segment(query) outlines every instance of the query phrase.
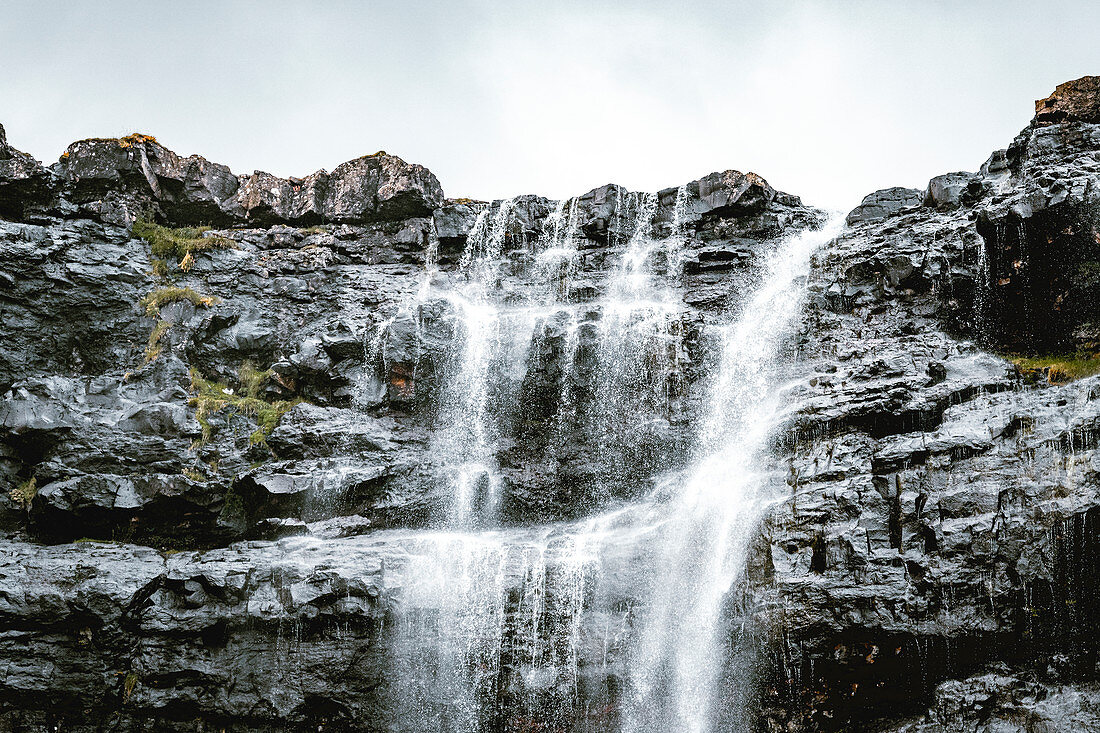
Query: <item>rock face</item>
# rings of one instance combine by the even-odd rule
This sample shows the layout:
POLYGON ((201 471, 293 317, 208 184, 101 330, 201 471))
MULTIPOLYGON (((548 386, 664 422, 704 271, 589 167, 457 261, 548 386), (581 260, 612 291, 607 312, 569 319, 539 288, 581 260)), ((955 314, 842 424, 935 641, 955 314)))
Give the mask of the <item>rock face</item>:
POLYGON ((898 187, 894 187, 877 191, 867 195, 860 204, 847 215, 846 221, 850 225, 865 221, 870 221, 884 218, 908 208, 919 207, 926 197, 918 190, 898 187))
POLYGON ((1035 103, 1035 123, 1042 125, 1074 121, 1094 123, 1100 122, 1100 76, 1086 76, 1081 78, 1058 85, 1052 95, 1035 103))
POLYGON ((28 210, 41 205, 48 196, 50 178, 48 173, 38 161, 8 145, 4 128, 0 124, 0 216, 7 218, 22 218, 28 210))
POLYGON ((880 220, 858 220, 825 252, 800 348, 808 360, 794 399, 787 499, 765 522, 741 603, 771 639, 762 691, 769 730, 1059 730, 1096 728, 1097 541, 1096 423, 1098 384, 1095 377, 1067 384, 1053 368, 1037 377, 1022 374, 997 354, 1073 354, 1092 359, 1084 340, 1094 319, 1091 273, 1096 244, 1096 124, 1083 111, 1092 81, 1063 85, 1042 109, 1075 110, 1057 120, 1041 112, 1010 147, 1001 167, 996 153, 980 174, 949 174, 932 180, 922 206, 899 209, 880 220), (907 723, 889 723, 907 709, 915 717, 907 723))
POLYGON ((427 169, 381 152, 344 163, 330 174, 322 170, 302 179, 284 179, 259 171, 244 177, 235 176, 227 167, 195 155, 182 158, 147 135, 135 134, 119 139, 90 139, 72 143, 53 168, 59 182, 55 192, 60 210, 74 206, 84 216, 124 226, 143 214, 154 213, 173 226, 271 224, 314 225, 324 223, 360 223, 397 220, 429 215, 442 203, 443 193, 438 180, 427 169))
MULTIPOLYGON (((688 463, 714 357, 713 329, 738 308, 775 239, 822 224, 823 215, 753 174, 727 170, 648 196, 608 184, 561 203, 530 195, 493 203, 447 198, 429 170, 380 152, 301 179, 236 175, 198 156, 182 158, 147 136, 75 142, 50 170, 8 146, 0 127, 0 706, 2 730, 619 730, 631 660, 623 651, 649 555, 621 518, 661 505, 662 481, 688 463), (470 468, 469 501, 494 507, 499 523, 486 534, 453 531, 453 475, 470 468), (593 562, 572 532, 598 514, 606 553, 593 562), (149 235, 159 255, 130 228, 139 215, 172 227, 149 235), (650 306, 616 322, 623 291, 650 306), (484 318, 477 284, 506 306, 484 318), (633 252, 643 252, 648 270, 630 271, 633 252)), ((1014 142, 973 173, 947 173, 918 188, 870 193, 816 259, 783 393, 790 403, 770 457, 775 500, 755 536, 747 569, 726 601, 730 648, 752 674, 736 674, 749 726, 762 731, 1095 730, 1100 702, 1100 376, 1067 383, 1055 367, 1018 369, 1004 354, 1090 363, 1099 342, 1096 76, 1060 85, 1014 142)))

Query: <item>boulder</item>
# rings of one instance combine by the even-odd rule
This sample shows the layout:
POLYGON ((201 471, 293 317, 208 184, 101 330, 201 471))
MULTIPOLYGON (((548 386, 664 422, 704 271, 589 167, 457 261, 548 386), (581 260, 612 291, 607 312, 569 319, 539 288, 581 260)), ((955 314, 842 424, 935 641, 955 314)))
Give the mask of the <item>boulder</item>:
POLYGON ((1034 122, 1039 125, 1046 125, 1068 121, 1096 123, 1100 122, 1100 76, 1085 76, 1078 79, 1059 84, 1051 95, 1035 102, 1035 113, 1034 122))
POLYGON ((979 175, 965 172, 956 172, 937 176, 931 179, 926 189, 923 202, 925 206, 941 208, 957 206, 966 198, 973 201, 981 191, 981 179, 979 175))
POLYGON ((51 197, 49 172, 33 157, 8 145, 5 129, 0 124, 0 217, 15 219, 22 219, 28 210, 45 205, 51 197))
MULTIPOLYGON (((758 214, 770 203, 781 196, 765 179, 754 173, 742 173, 734 169, 709 174, 686 185, 688 200, 684 218, 689 221, 696 221, 704 217, 734 217, 758 214)), ((659 197, 662 208, 674 207, 679 188, 670 188, 660 191, 659 197)), ((797 200, 782 194, 787 199, 797 200)))
POLYGON ((427 169, 420 165, 407 163, 398 157, 379 152, 341 164, 333 171, 328 181, 328 190, 324 205, 324 219, 334 222, 366 222, 380 220, 396 220, 429 215, 443 203, 443 191, 438 179, 427 169))
POLYGON ((857 223, 882 219, 908 208, 921 206, 925 197, 923 192, 917 189, 898 187, 894 187, 879 190, 867 195, 862 201, 860 205, 854 208, 846 217, 846 221, 850 226, 857 223))

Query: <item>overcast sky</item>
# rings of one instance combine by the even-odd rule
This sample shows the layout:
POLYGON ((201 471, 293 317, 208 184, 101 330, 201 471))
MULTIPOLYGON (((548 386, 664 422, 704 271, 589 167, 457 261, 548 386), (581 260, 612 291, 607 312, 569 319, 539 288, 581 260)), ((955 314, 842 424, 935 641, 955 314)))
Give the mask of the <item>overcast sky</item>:
POLYGON ((12 144, 51 164, 73 139, 147 132, 180 154, 199 153, 245 174, 257 169, 297 177, 381 149, 431 168, 450 197, 499 198, 528 192, 563 198, 611 181, 636 190, 658 190, 725 168, 756 171, 776 186, 815 204, 847 210, 873 189, 894 185, 921 186, 939 172, 976 169, 993 149, 1005 147, 1033 114, 1033 102, 1065 80, 1100 71, 1100 2, 833 1, 615 2, 556 0, 537 3, 392 0, 324 3, 144 2, 90 3, 7 0, 0 11, 0 119, 12 144))

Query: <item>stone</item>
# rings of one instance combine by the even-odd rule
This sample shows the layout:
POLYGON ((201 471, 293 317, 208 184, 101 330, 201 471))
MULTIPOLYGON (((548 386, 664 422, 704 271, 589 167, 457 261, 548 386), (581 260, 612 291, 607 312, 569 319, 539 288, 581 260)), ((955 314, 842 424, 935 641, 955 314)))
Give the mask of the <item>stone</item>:
POLYGON ((1051 95, 1035 102, 1035 124, 1046 125, 1074 121, 1092 123, 1100 122, 1100 76, 1085 76, 1078 79, 1059 84, 1051 95))
MULTIPOLYGON (((260 174, 242 179, 198 157, 178 158, 148 137, 78 143, 35 193, 22 189, 0 226, 0 660, 0 728, 90 731, 107 719, 116 730, 393 728, 416 698, 411 671, 444 657, 437 640, 461 624, 485 621, 424 604, 435 579, 448 578, 456 598, 479 598, 446 563, 460 563, 501 601, 497 702, 507 725, 565 730, 611 727, 628 671, 622 636, 647 600, 649 555, 628 521, 689 464, 717 347, 714 327, 740 307, 775 239, 823 224, 823 214, 749 173, 721 172, 659 192, 655 229, 682 268, 667 282, 678 309, 665 334, 673 370, 654 352, 636 373, 617 371, 607 392, 606 297, 631 230, 623 207, 639 196, 609 183, 560 204, 574 224, 563 234, 557 203, 536 195, 511 200, 493 286, 502 303, 536 302, 532 264, 551 231, 575 247, 577 270, 559 291, 570 300, 536 312, 511 356, 488 366, 487 401, 516 406, 495 415, 492 459, 499 467, 499 527, 471 535, 435 531, 451 512, 439 407, 456 398, 456 362, 464 352, 462 247, 478 215, 499 216, 502 204, 445 200, 425 170, 379 154, 298 181, 260 174), (138 301, 159 287, 146 243, 129 236, 127 218, 148 204, 169 224, 211 217, 234 248, 201 253, 172 283, 220 300, 205 307, 173 302, 149 316, 138 301), (597 528, 605 553, 579 574, 570 527, 610 508, 615 520, 597 528), (532 644, 534 620, 540 629, 567 628, 576 648, 532 644), (441 254, 429 278, 423 264, 434 237, 441 254), (160 322, 169 324, 152 359, 146 352, 160 322), (198 419, 203 398, 226 403, 198 419), (529 605, 538 596, 551 602, 541 617, 529 605), (532 648, 553 662, 528 664, 532 648), (579 597, 588 611, 568 616, 579 597)), ((1100 552, 1100 378, 1025 380, 1003 353, 1068 353, 1095 345, 1095 198, 1100 129, 1077 87, 976 172, 933 177, 927 190, 888 189, 867 196, 841 232, 815 254, 800 321, 785 346, 799 357, 778 379, 786 405, 760 472, 769 500, 743 572, 724 603, 730 645, 758 682, 738 703, 766 730, 1089 730, 1096 727, 1100 552)), ((478 600, 451 604, 472 613, 478 600)))
POLYGON ((44 207, 51 199, 49 172, 33 157, 8 145, 5 129, 0 124, 0 216, 13 219, 21 219, 36 208, 44 207))
POLYGON ((916 189, 894 187, 876 191, 864 197, 860 205, 853 209, 846 217, 846 222, 851 225, 861 222, 883 219, 909 208, 921 206, 925 198, 923 193, 916 189))
POLYGON ((947 207, 960 205, 965 198, 972 200, 976 199, 981 191, 981 180, 978 175, 964 172, 958 172, 937 176, 931 179, 925 192, 923 205, 934 207, 947 207))

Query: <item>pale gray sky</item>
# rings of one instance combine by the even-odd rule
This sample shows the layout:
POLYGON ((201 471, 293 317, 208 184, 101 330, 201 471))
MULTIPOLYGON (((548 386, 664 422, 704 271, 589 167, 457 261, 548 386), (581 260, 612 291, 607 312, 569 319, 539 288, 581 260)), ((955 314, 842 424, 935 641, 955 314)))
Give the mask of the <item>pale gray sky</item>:
POLYGON ((0 13, 0 119, 12 144, 51 164, 73 139, 146 131, 180 154, 199 153, 244 174, 256 169, 298 177, 380 148, 433 169, 450 197, 499 198, 527 192, 563 198, 611 181, 638 190, 657 190, 727 168, 756 171, 777 186, 815 204, 847 210, 870 190, 893 185, 923 186, 933 174, 977 168, 992 149, 1006 146, 1031 117, 1033 100, 1045 96, 1061 81, 1100 71, 1100 2, 840 1, 615 2, 558 0, 539 3, 389 0, 385 2, 61 2, 8 0, 0 13))

